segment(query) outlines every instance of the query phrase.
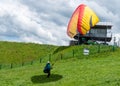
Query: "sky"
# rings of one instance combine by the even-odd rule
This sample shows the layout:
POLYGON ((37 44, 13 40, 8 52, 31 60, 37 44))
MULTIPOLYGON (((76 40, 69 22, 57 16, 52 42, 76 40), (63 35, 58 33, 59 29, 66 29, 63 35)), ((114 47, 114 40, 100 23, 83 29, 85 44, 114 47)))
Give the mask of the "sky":
POLYGON ((29 42, 43 44, 58 45, 62 46, 65 45, 69 45, 70 40, 72 40, 67 34, 67 27, 70 19, 75 9, 81 4, 85 4, 91 8, 97 14, 100 19, 100 21, 112 22, 113 27, 112 28, 113 37, 117 37, 117 38, 116 42, 120 37, 119 22, 120 24, 120 13, 119 8, 120 10, 120 4, 119 6, 120 1, 118 0, 0 0, 0 41, 6 41, 25 42, 29 42))

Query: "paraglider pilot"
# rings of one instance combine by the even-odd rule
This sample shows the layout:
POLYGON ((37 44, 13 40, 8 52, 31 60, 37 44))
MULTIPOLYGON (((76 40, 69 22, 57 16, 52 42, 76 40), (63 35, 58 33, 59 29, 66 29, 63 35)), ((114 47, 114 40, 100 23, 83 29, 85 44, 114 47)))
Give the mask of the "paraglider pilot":
POLYGON ((50 62, 49 60, 44 68, 43 72, 46 73, 48 73, 47 77, 49 78, 51 73, 50 72, 50 71, 52 68, 50 64, 50 62))

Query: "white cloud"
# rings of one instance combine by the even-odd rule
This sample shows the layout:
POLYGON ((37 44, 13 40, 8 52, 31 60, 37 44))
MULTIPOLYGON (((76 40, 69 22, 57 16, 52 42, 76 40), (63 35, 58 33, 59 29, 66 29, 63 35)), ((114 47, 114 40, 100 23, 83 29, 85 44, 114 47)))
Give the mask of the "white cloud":
POLYGON ((37 0, 1 0, 0 5, 0 40, 7 40, 16 41, 29 42, 42 43, 46 44, 63 45, 68 45, 69 43, 70 38, 67 36, 66 32, 68 23, 73 12, 79 4, 84 3, 92 8, 97 14, 100 18, 102 20, 110 21, 113 22, 114 26, 113 32, 117 34, 119 34, 119 25, 120 19, 119 21, 120 14, 119 10, 115 7, 120 8, 118 1, 119 0, 111 1, 103 1, 105 0, 98 1, 90 0, 92 1, 86 0, 81 0, 77 1, 69 0, 52 0, 54 1, 49 0, 45 0, 41 1, 37 0), (115 4, 114 8, 113 5, 113 4, 115 4))

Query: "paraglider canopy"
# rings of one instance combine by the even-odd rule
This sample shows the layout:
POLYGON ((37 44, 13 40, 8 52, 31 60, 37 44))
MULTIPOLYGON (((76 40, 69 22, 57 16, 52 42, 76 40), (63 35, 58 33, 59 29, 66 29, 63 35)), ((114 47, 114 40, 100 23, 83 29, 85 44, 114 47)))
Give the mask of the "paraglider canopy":
POLYGON ((95 26, 99 21, 99 19, 95 13, 92 11, 94 10, 92 10, 87 6, 83 4, 82 4, 78 6, 74 12, 70 20, 68 25, 67 32, 68 36, 70 36, 72 38, 79 33, 79 34, 84 35, 89 31, 91 27, 95 26))

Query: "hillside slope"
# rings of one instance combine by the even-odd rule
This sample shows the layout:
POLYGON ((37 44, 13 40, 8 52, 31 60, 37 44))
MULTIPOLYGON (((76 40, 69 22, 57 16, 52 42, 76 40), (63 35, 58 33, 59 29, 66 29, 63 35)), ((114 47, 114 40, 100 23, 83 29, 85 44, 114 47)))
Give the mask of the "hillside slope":
POLYGON ((39 62, 32 65, 30 65, 18 68, 4 70, 0 70, 0 85, 3 86, 119 86, 120 84, 120 53, 119 55, 120 49, 115 50, 117 51, 111 52, 102 52, 102 54, 98 53, 100 54, 91 55, 93 56, 90 58, 86 58, 82 59, 78 58, 73 58, 62 60, 58 60, 53 67, 52 71, 52 74, 50 78, 46 78, 46 74, 43 73, 43 69, 45 65, 45 63, 39 63, 39 62))
POLYGON ((87 45, 71 46, 57 46, 49 45, 45 45, 30 43, 25 43, 9 42, 2 42, 1 40, 0 45, 0 64, 12 64, 10 63, 19 64, 25 62, 29 62, 35 60, 40 60, 40 59, 45 62, 48 60, 56 61, 54 60, 58 59, 62 59, 62 58, 64 59, 76 57, 79 58, 84 58, 83 52, 84 48, 85 48, 89 49, 90 53, 89 55, 89 59, 92 55, 103 52, 108 52, 113 50, 112 46, 100 45, 87 45))
POLYGON ((42 58, 53 51, 57 46, 49 45, 43 45, 31 43, 26 43, 10 42, 5 42, 1 41, 0 44, 0 63, 8 64, 9 63, 18 63, 31 61, 38 58, 42 58))

